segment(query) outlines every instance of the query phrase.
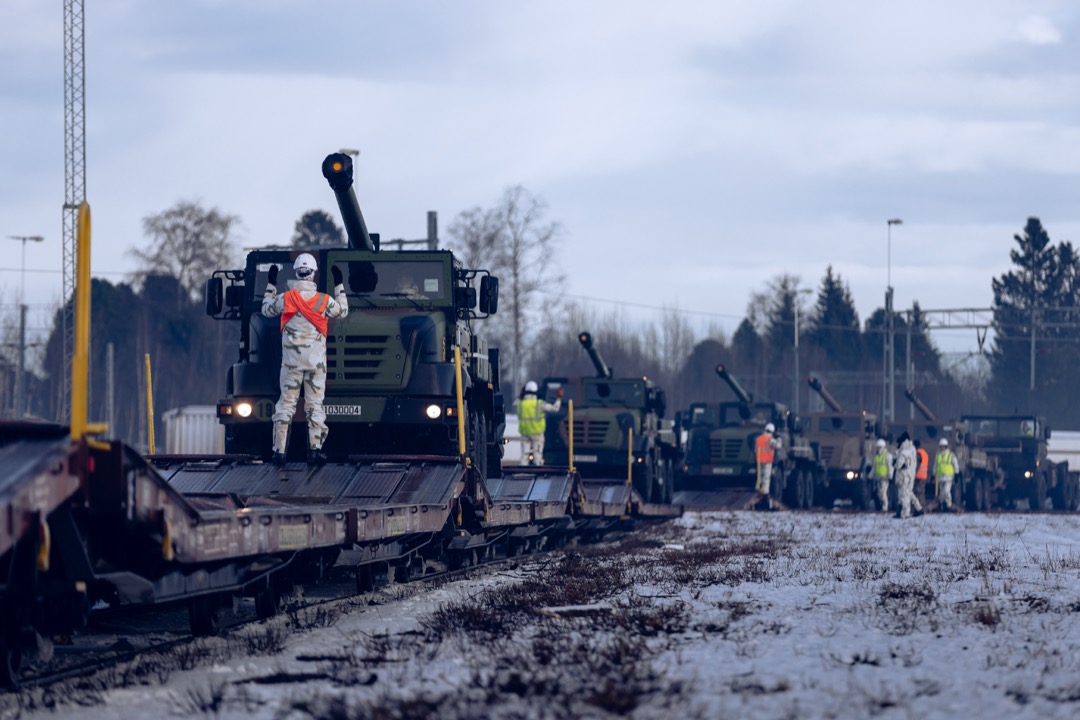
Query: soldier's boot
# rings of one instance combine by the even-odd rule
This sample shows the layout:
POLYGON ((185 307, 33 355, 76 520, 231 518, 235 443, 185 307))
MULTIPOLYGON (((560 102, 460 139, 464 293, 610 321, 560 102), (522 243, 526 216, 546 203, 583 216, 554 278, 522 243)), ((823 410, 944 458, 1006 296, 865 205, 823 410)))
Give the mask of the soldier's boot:
POLYGON ((273 465, 278 466, 284 466, 286 463, 286 458, 284 453, 275 450, 272 457, 271 461, 273 465))
POLYGON ((327 457, 321 449, 309 449, 307 457, 307 464, 312 465, 324 465, 327 461, 327 457))

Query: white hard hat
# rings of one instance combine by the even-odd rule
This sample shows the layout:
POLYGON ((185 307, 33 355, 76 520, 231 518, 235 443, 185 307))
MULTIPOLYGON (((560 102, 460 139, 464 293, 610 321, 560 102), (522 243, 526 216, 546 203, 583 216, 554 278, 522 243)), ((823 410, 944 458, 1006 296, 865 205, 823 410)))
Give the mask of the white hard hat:
POLYGON ((884 448, 887 444, 885 440, 879 438, 876 442, 876 447, 880 448, 884 448))
POLYGON ((526 383, 525 388, 525 392, 530 393, 535 393, 539 390, 536 382, 530 380, 526 383))
POLYGON ((306 253, 301 253, 296 259, 293 266, 294 270, 298 276, 305 276, 317 271, 317 263, 314 257, 310 254, 306 253))
POLYGON ((775 426, 771 423, 767 423, 764 428, 765 432, 770 433, 776 432, 775 431, 775 426))
POLYGON ((939 446, 944 447, 948 447, 948 440, 945 438, 941 438, 939 442, 939 446))

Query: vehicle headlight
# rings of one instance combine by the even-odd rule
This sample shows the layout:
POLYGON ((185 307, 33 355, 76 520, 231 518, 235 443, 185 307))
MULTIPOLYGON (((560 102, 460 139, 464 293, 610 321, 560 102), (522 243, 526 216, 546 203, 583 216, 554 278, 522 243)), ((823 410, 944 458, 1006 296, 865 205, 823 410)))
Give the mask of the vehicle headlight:
POLYGON ((853 480, 857 477, 857 473, 853 471, 848 471, 846 474, 846 478, 849 480, 853 480))
POLYGON ((1033 473, 1029 470, 1030 471, 1025 471, 1024 476, 1025 478, 1029 479, 1033 477, 1033 473))
POLYGON ((442 412, 442 407, 437 404, 429 404, 425 409, 426 416, 430 419, 437 419, 441 416, 442 412))
POLYGON ((253 408, 252 404, 245 402, 241 402, 236 405, 236 411, 239 416, 243 418, 247 418, 252 414, 253 408))

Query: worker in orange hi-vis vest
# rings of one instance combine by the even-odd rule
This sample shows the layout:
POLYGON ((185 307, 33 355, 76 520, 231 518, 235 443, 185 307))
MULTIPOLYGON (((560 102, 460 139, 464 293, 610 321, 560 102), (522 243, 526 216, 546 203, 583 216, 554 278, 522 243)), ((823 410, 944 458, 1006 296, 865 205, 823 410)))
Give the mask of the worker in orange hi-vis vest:
POLYGON ((326 337, 329 318, 345 318, 349 312, 341 272, 336 266, 331 268, 334 284, 334 297, 318 292, 315 281, 317 266, 314 256, 304 252, 296 258, 293 268, 297 279, 290 282, 290 289, 279 296, 276 289, 278 266, 271 265, 261 311, 265 317, 281 317, 282 347, 282 364, 280 374, 281 393, 273 415, 273 464, 285 465, 288 431, 297 406, 300 390, 303 385, 308 429, 308 463, 314 465, 325 463, 327 458, 322 448, 328 433, 323 406, 326 378, 326 337))
POLYGON ((767 423, 762 434, 755 439, 755 448, 757 468, 757 478, 756 491, 767 497, 769 497, 773 464, 775 457, 775 450, 781 447, 781 440, 774 437, 775 427, 772 423, 767 423))
POLYGON ((914 484, 914 492, 921 505, 925 505, 926 501, 926 486, 929 476, 929 456, 927 451, 921 447, 921 441, 916 438, 913 442, 916 451, 918 462, 914 484))

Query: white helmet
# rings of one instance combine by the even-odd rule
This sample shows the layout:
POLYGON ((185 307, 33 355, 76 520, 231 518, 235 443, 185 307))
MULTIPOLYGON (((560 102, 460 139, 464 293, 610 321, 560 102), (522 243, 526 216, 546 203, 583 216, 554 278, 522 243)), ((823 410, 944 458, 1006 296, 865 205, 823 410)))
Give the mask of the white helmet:
POLYGON ((767 433, 771 433, 775 432, 775 426, 770 422, 765 425, 764 430, 767 433))
POLYGON ((944 447, 948 447, 949 444, 947 439, 945 438, 941 438, 939 442, 939 446, 944 447))
POLYGON ((887 444, 885 440, 880 438, 876 441, 876 447, 880 449, 885 448, 887 444))
POLYGON ((310 254, 306 253, 302 253, 296 259, 293 266, 296 276, 300 278, 304 278, 308 277, 317 271, 317 263, 314 257, 310 254))
POLYGON ((535 393, 539 390, 536 382, 530 380, 526 384, 524 389, 526 393, 535 393))

